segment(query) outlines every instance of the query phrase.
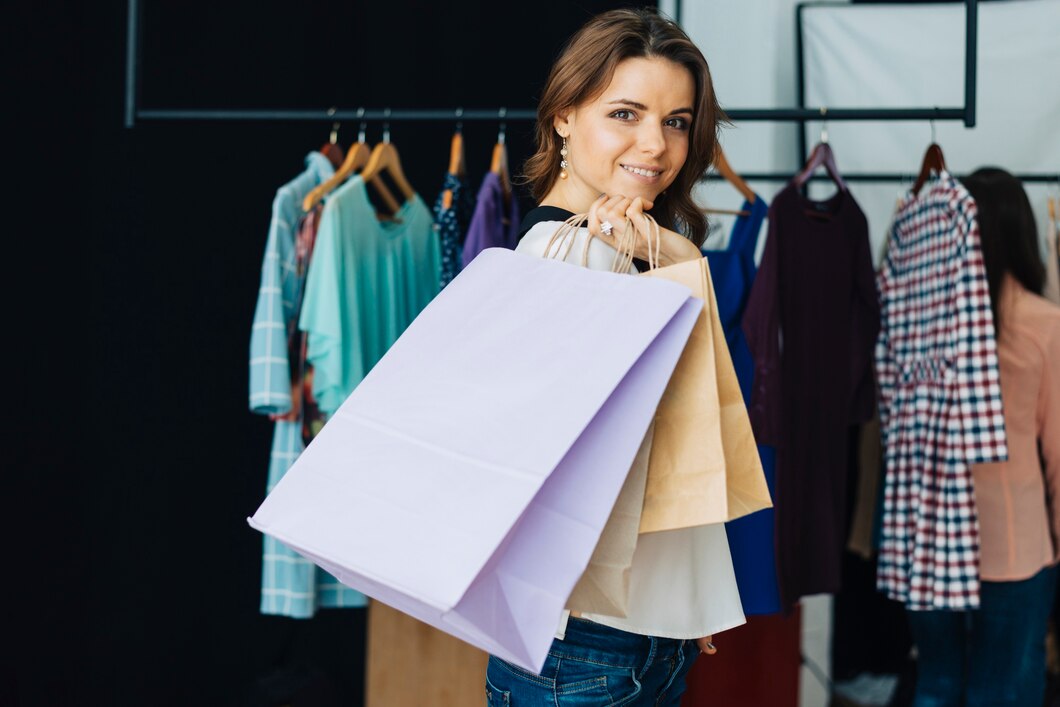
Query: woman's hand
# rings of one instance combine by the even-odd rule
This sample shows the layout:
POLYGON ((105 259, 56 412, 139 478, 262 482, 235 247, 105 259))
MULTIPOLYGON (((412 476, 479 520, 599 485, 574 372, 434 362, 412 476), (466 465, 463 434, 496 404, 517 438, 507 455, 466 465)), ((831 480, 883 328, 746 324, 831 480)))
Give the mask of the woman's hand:
POLYGON ((712 635, 697 639, 696 640, 697 645, 702 653, 709 655, 713 655, 717 653, 717 649, 712 642, 712 635))
MULTIPOLYGON (((610 196, 604 194, 591 205, 588 214, 588 226, 590 233, 616 248, 625 234, 626 218, 630 220, 637 233, 633 256, 642 260, 648 260, 649 250, 648 238, 651 233, 644 211, 652 209, 653 203, 640 197, 632 199, 619 195, 610 196), (609 222, 612 227, 610 235, 601 232, 602 222, 609 222)), ((654 243, 651 249, 655 254, 660 267, 684 261, 698 259, 702 256, 698 248, 689 240, 676 232, 660 227, 660 243, 657 253, 654 243)))

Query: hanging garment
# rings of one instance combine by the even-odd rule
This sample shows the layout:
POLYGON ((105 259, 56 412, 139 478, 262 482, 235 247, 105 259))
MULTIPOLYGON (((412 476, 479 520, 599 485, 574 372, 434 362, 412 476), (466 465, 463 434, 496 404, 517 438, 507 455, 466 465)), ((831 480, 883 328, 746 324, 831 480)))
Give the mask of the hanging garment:
MULTIPOLYGON (((273 416, 275 423, 267 480, 267 493, 272 490, 304 449, 303 427, 311 423, 312 413, 306 414, 307 402, 304 392, 304 340, 296 328, 307 266, 312 252, 318 212, 309 212, 301 222, 301 201, 311 189, 331 176, 334 167, 321 153, 311 153, 306 159, 307 170, 278 191, 273 204, 273 215, 263 263, 261 284, 251 337, 250 402, 252 411, 273 416)), ((264 540, 260 612, 264 614, 309 619, 319 607, 357 607, 365 604, 363 595, 346 587, 308 560, 267 536, 264 540)))
MULTIPOLYGON (((755 252, 762 224, 769 208, 759 196, 753 203, 745 201, 740 210, 748 215, 738 217, 733 225, 728 244, 724 249, 703 250, 710 266, 721 319, 733 364, 746 404, 750 405, 754 364, 741 324, 746 304, 756 275, 755 252)), ((776 613, 781 610, 776 570, 776 557, 773 509, 766 509, 725 524, 733 565, 744 610, 749 615, 776 613)), ((774 449, 766 445, 757 445, 771 496, 776 497, 774 478, 774 449)))
POLYGON ((1047 249, 1045 264, 1046 272, 1046 283, 1042 294, 1048 300, 1056 304, 1060 304, 1060 221, 1054 219, 1050 216, 1047 223, 1046 239, 1047 249))
POLYGON ((879 275, 882 325, 876 351, 885 465, 884 500, 878 566, 878 588, 912 610, 950 609, 965 610, 979 606, 979 535, 970 465, 1008 459, 993 319, 980 245, 975 202, 964 187, 945 171, 930 183, 923 198, 909 193, 902 201, 893 223, 888 250, 879 275))
MULTIPOLYGON (((642 635, 682 639, 696 638, 730 629, 745 622, 724 525, 716 524, 683 529, 639 534, 629 574, 629 606, 626 618, 586 613, 580 617, 614 628, 642 635)), ((541 257, 550 239, 563 222, 575 214, 556 207, 544 206, 533 209, 526 215, 519 230, 522 234, 517 251, 541 257)), ((610 270, 614 256, 614 249, 595 238, 590 247, 588 265, 591 269, 610 270)), ((566 261, 580 265, 588 229, 580 228, 566 261)), ((563 638, 569 613, 564 612, 556 637, 563 638)))
POLYGON ((492 172, 487 172, 477 196, 477 201, 464 244, 462 256, 463 265, 466 266, 481 251, 491 247, 516 248, 520 226, 518 203, 514 193, 506 200, 500 177, 492 172))
POLYGON ((858 446, 856 458, 858 486, 856 491, 850 527, 850 532, 846 549, 866 560, 871 560, 876 554, 876 538, 878 523, 877 512, 879 508, 883 458, 879 418, 875 417, 861 427, 858 433, 858 446))
POLYGON ((1005 275, 1000 296, 1001 328, 998 344, 1000 375, 1009 458, 1007 462, 978 464, 973 467, 975 496, 980 528, 980 578, 987 581, 1022 581, 1060 560, 1060 552, 1053 538, 1060 539, 1060 508, 1055 507, 1060 496, 1060 308, 1025 289, 1012 275, 1005 275))
POLYGON ((259 414, 283 414, 289 412, 292 400, 290 372, 292 363, 288 356, 289 339, 297 324, 297 305, 301 300, 304 281, 297 271, 296 235, 302 215, 301 201, 309 191, 331 176, 334 170, 329 160, 318 152, 311 152, 305 159, 306 169, 300 175, 277 191, 273 201, 272 214, 262 267, 261 281, 250 342, 250 410, 259 414))
POLYGON ((329 417, 340 405, 438 291, 440 257, 438 244, 429 210, 417 194, 401 206, 394 222, 379 222, 362 178, 355 176, 331 195, 324 208, 312 262, 309 269, 300 326, 308 335, 307 361, 313 365, 313 393, 322 412, 329 417))
POLYGON ((474 206, 466 178, 447 173, 441 191, 434 204, 433 214, 440 247, 440 288, 444 288, 460 271, 462 260, 461 248, 474 206), (444 196, 447 191, 452 195, 449 208, 444 208, 444 196))
POLYGON ((769 210, 768 240, 743 319, 743 328, 756 366, 749 413, 759 443, 775 446, 775 517, 779 588, 785 606, 805 595, 836 592, 840 587, 841 561, 847 535, 846 518, 849 428, 873 417, 875 398, 872 370, 872 351, 878 328, 879 312, 865 216, 849 191, 841 190, 826 202, 809 201, 791 183, 777 194, 769 210))

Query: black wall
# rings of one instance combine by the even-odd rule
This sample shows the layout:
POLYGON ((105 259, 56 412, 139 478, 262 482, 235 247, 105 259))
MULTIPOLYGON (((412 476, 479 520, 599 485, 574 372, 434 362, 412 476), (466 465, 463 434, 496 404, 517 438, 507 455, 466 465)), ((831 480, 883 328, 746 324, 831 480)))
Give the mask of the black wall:
MULTIPOLYGON (((300 704, 359 704, 363 661, 363 612, 328 612, 311 623, 258 615, 261 537, 244 523, 263 498, 271 425, 247 411, 247 344, 274 189, 300 172, 304 155, 327 139, 327 124, 147 123, 124 130, 125 3, 46 2, 16 5, 5 24, 6 107, 7 203, 13 215, 6 240, 9 376, 9 452, 3 471, 5 561, 0 576, 0 705, 243 705, 266 680, 317 673, 321 699, 300 704)), ((531 3, 285 2, 266 0, 159 2, 143 0, 142 106, 164 108, 531 107, 560 45, 589 15, 620 3, 552 0, 531 3)), ((391 128, 410 179, 430 203, 446 170, 451 125, 396 123, 391 128)), ((467 124, 468 163, 475 186, 487 167, 497 125, 467 124)), ((507 126, 513 164, 530 149, 529 123, 507 126)), ((356 125, 344 125, 339 141, 354 140, 356 125)), ((379 125, 370 126, 370 142, 379 139, 379 125)))

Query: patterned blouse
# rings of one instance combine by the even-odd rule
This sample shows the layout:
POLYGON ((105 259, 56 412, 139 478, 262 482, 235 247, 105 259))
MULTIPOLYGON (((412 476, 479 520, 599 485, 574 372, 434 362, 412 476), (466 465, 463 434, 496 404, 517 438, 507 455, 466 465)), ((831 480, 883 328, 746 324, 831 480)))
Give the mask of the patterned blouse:
POLYGON ((465 235, 475 205, 466 178, 447 173, 441 190, 432 209, 441 251, 440 288, 444 288, 461 271, 461 254, 465 235), (452 195, 449 208, 444 208, 444 194, 449 190, 452 195))
POLYGON ((999 376, 999 361, 988 287, 980 246, 976 204, 964 187, 944 171, 922 197, 907 195, 895 216, 887 254, 878 277, 882 320, 876 351, 886 475, 877 583, 880 590, 914 610, 971 610, 979 605, 979 534, 971 464, 1006 460, 1008 455, 999 376))

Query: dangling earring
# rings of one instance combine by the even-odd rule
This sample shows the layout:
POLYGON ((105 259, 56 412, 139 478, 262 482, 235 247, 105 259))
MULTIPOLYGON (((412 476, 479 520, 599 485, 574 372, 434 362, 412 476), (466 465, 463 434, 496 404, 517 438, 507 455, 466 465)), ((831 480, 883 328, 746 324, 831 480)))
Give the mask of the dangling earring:
POLYGON ((567 179, 568 177, 567 168, 570 166, 566 158, 568 154, 567 138, 563 137, 563 145, 560 151, 561 159, 560 163, 561 171, 559 175, 561 179, 567 179))

